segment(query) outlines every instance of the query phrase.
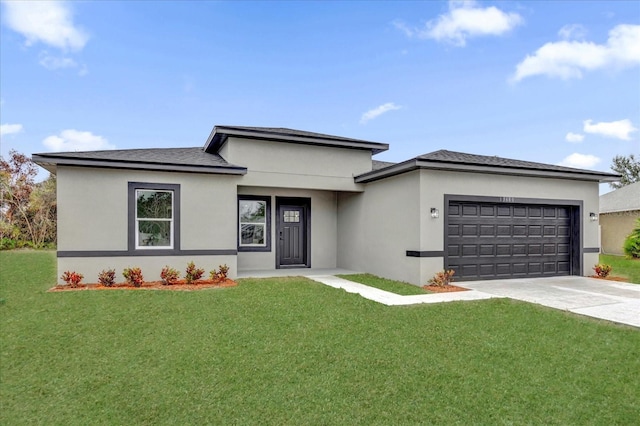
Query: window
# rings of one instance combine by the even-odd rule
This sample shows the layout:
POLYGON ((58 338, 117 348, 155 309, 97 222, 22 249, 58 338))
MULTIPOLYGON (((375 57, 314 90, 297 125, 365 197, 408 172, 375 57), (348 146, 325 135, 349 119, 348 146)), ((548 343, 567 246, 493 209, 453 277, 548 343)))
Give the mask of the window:
POLYGON ((173 191, 144 190, 138 189, 136 192, 136 247, 156 247, 173 248, 173 191))
POLYGON ((270 197, 240 196, 238 202, 238 246, 241 251, 270 251, 270 197))
POLYGON ((129 250, 170 250, 179 251, 179 185, 169 184, 154 184, 129 182, 129 250))

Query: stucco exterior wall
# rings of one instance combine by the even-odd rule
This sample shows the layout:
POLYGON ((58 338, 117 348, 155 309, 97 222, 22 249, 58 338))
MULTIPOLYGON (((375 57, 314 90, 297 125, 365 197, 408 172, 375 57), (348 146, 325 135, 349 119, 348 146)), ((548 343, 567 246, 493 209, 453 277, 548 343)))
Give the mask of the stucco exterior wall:
POLYGON ((371 152, 366 150, 339 148, 235 138, 230 138, 221 149, 221 153, 228 162, 248 168, 248 173, 242 177, 239 185, 248 186, 274 187, 328 190, 362 191, 362 185, 354 183, 353 176, 372 170, 371 152))
POLYGON ((208 278, 210 271, 224 264, 230 267, 229 277, 233 279, 237 276, 236 255, 208 255, 206 256, 153 256, 83 257, 70 257, 58 258, 58 284, 65 284, 59 277, 64 271, 75 271, 80 273, 84 276, 83 283, 97 283, 99 271, 112 268, 116 271, 116 282, 125 282, 122 273, 124 268, 131 267, 140 267, 145 281, 155 281, 160 280, 160 271, 167 265, 179 271, 180 277, 184 278, 187 263, 193 261, 197 267, 205 269, 204 278, 208 278))
POLYGON ((241 185, 238 189, 238 195, 248 195, 267 196, 271 197, 271 252, 238 252, 238 268, 242 271, 276 269, 276 253, 278 241, 276 234, 276 197, 298 197, 311 199, 311 268, 335 268, 337 263, 336 258, 337 234, 337 194, 332 191, 320 191, 283 188, 245 187, 241 185))
MULTIPOLYGON (((512 199, 573 200, 583 200, 581 216, 582 247, 597 251, 598 245, 598 223, 589 221, 589 212, 598 212, 598 183, 591 182, 472 173, 426 170, 419 170, 366 184, 364 194, 340 193, 338 197, 338 267, 369 272, 386 277, 421 285, 444 267, 444 256, 420 257, 406 257, 406 251, 435 252, 444 252, 444 194, 473 196, 504 197, 512 199), (431 208, 437 208, 441 217, 434 219, 430 213, 431 208)), ((592 266, 598 262, 598 252, 582 254, 582 275, 590 275, 592 266)))
POLYGON ((362 271, 397 280, 418 284, 420 277, 417 259, 406 257, 406 250, 418 250, 420 245, 419 223, 420 219, 420 182, 418 172, 413 172, 366 184, 365 194, 342 193, 338 194, 338 267, 358 271, 362 271))
MULTIPOLYGON (((199 257, 174 255, 169 256, 91 257, 91 252, 127 251, 128 247, 128 182, 136 182, 180 185, 180 219, 181 250, 236 250, 236 210, 227 206, 235 206, 237 177, 233 176, 143 171, 131 171, 59 166, 57 173, 58 221, 58 251, 78 252, 79 256, 58 258, 58 271, 75 270, 85 275, 85 281, 95 278, 100 270, 115 266, 118 273, 126 266, 140 266, 145 275, 159 274, 158 264, 164 262, 160 268, 169 262, 174 262, 171 266, 183 271, 188 261, 199 257)), ((215 256, 201 266, 211 269, 225 262, 231 267, 230 274, 235 277, 237 267, 234 256, 215 256)))
POLYGON ((637 219, 640 218, 640 210, 633 210, 631 211, 602 213, 598 216, 601 229, 601 245, 602 253, 618 255, 624 255, 623 246, 625 239, 633 230, 637 219))
MULTIPOLYGON (((539 178, 476 173, 467 173, 444 171, 421 170, 420 203, 421 207, 420 230, 421 250, 444 250, 444 194, 501 197, 520 199, 583 200, 582 221, 581 225, 582 235, 582 248, 598 249, 598 222, 591 222, 589 216, 590 212, 598 212, 599 195, 598 182, 592 182, 561 179, 539 178), (431 207, 437 207, 440 213, 439 219, 431 219, 429 212, 431 207)), ((444 259, 440 257, 439 269, 433 270, 434 263, 432 259, 421 258, 422 265, 420 282, 425 282, 444 266, 444 259)), ((591 275, 591 267, 598 262, 598 253, 584 253, 582 261, 582 275, 591 275)))

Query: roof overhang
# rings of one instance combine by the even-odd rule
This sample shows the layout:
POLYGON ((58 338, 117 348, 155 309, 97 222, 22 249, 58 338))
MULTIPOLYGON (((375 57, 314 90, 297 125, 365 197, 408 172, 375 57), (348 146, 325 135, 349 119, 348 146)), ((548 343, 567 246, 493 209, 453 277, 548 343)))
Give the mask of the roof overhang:
POLYGON ((141 162, 114 160, 101 160, 70 158, 58 156, 48 156, 45 154, 33 154, 32 159, 34 162, 47 170, 51 173, 55 175, 58 165, 100 168, 121 169, 180 172, 193 173, 216 174, 243 175, 247 173, 246 167, 233 166, 219 167, 214 166, 188 165, 148 162, 141 162))
POLYGON ((388 144, 335 137, 327 135, 308 136, 292 134, 283 132, 255 129, 238 128, 229 126, 214 126, 204 146, 205 152, 212 153, 217 153, 229 137, 234 137, 293 143, 342 148, 370 150, 373 155, 390 149, 388 144))
POLYGON ((593 181, 602 182, 613 182, 619 180, 620 176, 614 174, 576 169, 576 171, 563 171, 497 166, 458 163, 441 161, 427 160, 422 160, 416 158, 385 168, 365 173, 355 177, 355 183, 367 183, 419 169, 482 173, 496 174, 516 176, 548 178, 593 181))

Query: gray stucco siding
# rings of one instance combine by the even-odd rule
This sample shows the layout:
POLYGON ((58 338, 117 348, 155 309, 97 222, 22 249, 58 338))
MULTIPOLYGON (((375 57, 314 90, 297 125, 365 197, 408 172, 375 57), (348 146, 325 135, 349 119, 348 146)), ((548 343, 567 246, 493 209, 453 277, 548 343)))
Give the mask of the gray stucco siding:
POLYGON ((305 190, 290 188, 272 188, 239 186, 237 190, 239 195, 267 196, 271 198, 271 218, 270 229, 272 245, 270 251, 264 252, 238 252, 238 268, 242 271, 276 269, 276 253, 278 241, 276 231, 277 216, 275 210, 277 197, 286 197, 309 198, 311 202, 311 235, 311 268, 335 268, 337 264, 336 256, 337 234, 337 196, 335 192, 328 191, 305 190))
POLYGON ((420 274, 418 259, 406 257, 406 251, 420 246, 420 235, 419 231, 420 215, 419 175, 416 171, 369 183, 363 194, 340 193, 338 197, 338 267, 367 272, 385 277, 415 284, 419 284, 420 274))
MULTIPOLYGON (((58 259, 59 270, 79 270, 83 268, 90 275, 95 275, 101 270, 107 268, 112 259, 128 251, 129 225, 129 183, 134 182, 178 186, 180 193, 180 205, 173 208, 180 210, 180 222, 173 225, 180 234, 180 251, 153 250, 153 256, 140 256, 140 251, 130 258, 129 264, 155 264, 171 257, 183 258, 179 263, 185 263, 196 253, 234 253, 236 249, 236 215, 234 207, 236 200, 236 176, 162 172, 101 169, 59 166, 57 175, 58 195, 58 252, 65 256, 58 259), (89 265, 95 265, 98 271, 88 271, 89 265), (96 257, 96 253, 110 253, 114 254, 96 257)), ((224 256, 235 275, 235 256, 224 256)))
POLYGON ((229 138, 222 148, 221 153, 226 160, 230 162, 236 161, 239 165, 247 167, 248 171, 241 181, 240 186, 285 187, 303 189, 347 191, 362 191, 362 185, 354 183, 353 176, 362 172, 372 170, 371 151, 343 148, 337 148, 307 145, 299 145, 279 142, 259 141, 249 139, 229 138))
POLYGON ((437 272, 444 269, 445 195, 487 197, 492 200, 539 202, 564 203, 582 206, 580 222, 581 241, 573 242, 580 245, 582 274, 591 275, 591 267, 598 261, 598 224, 589 220, 589 213, 598 211, 598 182, 433 170, 416 170, 366 184, 364 194, 340 193, 338 197, 338 267, 364 271, 422 286, 437 272), (431 218, 431 207, 439 210, 439 218, 431 218))
POLYGON ((236 255, 221 255, 219 256, 130 256, 106 257, 72 257, 58 258, 58 280, 58 284, 64 284, 59 277, 64 271, 76 271, 84 275, 83 283, 97 283, 99 271, 114 268, 116 273, 116 282, 125 282, 122 273, 124 268, 131 267, 140 267, 142 271, 145 281, 155 281, 160 280, 160 271, 167 265, 179 271, 183 279, 187 263, 193 261, 197 267, 205 269, 205 278, 208 278, 209 271, 216 269, 221 265, 226 264, 229 268, 229 277, 233 279, 237 276, 236 255))
MULTIPOLYGON (((538 178, 475 173, 466 173, 443 171, 422 170, 420 194, 422 215, 420 216, 421 250, 444 250, 444 233, 445 193, 466 196, 474 196, 495 197, 506 200, 538 200, 542 203, 546 200, 554 200, 560 203, 564 200, 582 201, 581 225, 582 248, 598 248, 598 223, 590 221, 589 213, 598 211, 598 182, 561 179, 538 178), (432 219, 429 213, 431 206, 439 209, 440 215, 439 219, 432 219)), ((598 262, 598 254, 585 252, 582 256, 582 275, 590 275, 592 266, 598 262)), ((435 274, 433 259, 421 258, 421 282, 425 282, 435 274)), ((576 245, 581 241, 575 241, 576 245)))

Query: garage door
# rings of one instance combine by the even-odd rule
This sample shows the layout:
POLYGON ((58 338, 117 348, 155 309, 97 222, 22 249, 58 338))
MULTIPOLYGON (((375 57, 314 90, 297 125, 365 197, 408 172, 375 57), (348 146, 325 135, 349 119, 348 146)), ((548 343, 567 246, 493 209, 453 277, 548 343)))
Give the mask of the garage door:
POLYGON ((447 216, 445 267, 456 271, 456 277, 467 280, 570 275, 572 254, 572 206, 534 205, 449 201, 447 216))

